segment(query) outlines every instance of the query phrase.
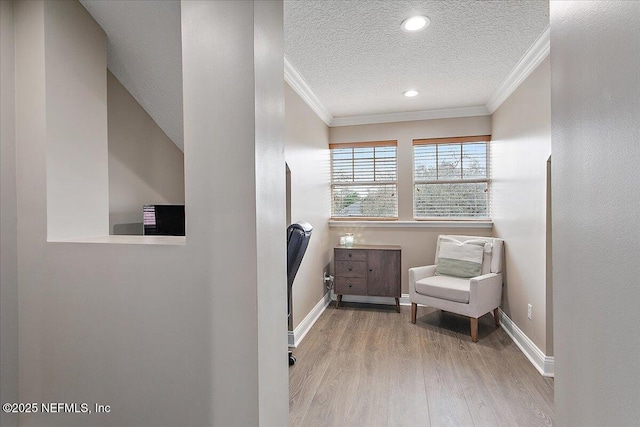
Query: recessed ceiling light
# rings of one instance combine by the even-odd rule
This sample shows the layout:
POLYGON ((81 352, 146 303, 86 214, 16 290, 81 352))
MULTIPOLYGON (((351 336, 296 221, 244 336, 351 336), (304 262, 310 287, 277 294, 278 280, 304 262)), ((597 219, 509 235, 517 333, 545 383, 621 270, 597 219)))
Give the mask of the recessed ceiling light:
POLYGON ((427 27, 430 23, 430 19, 425 16, 418 15, 406 19, 402 22, 401 27, 404 31, 408 32, 412 32, 419 31, 427 27))
POLYGON ((415 90, 410 90, 406 91, 402 94, 406 97, 410 97, 409 98, 417 96, 419 93, 419 91, 415 90))

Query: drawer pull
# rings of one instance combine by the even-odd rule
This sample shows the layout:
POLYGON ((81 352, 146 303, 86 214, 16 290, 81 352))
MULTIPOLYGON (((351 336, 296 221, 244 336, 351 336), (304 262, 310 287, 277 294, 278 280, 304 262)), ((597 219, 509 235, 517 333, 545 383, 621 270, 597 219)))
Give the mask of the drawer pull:
POLYGON ((352 257, 352 253, 348 253, 348 257, 352 257))
POLYGON ((349 266, 348 271, 352 271, 352 268, 350 267, 349 266))
POLYGON ((374 270, 370 269, 369 268, 369 272, 372 272, 374 270))
POLYGON ((348 287, 351 288, 352 286, 352 284, 349 284, 348 287))

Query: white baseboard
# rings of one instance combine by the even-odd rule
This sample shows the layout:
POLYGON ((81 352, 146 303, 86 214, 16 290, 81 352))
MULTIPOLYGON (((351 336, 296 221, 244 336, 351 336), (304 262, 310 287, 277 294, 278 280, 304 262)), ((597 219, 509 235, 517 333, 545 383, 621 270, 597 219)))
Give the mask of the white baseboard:
POLYGON ((545 355, 524 333, 500 308, 499 310, 500 322, 502 327, 538 371, 545 377, 554 377, 554 357, 545 355))
MULTIPOLYGON (((395 299, 392 297, 361 296, 357 295, 343 295, 342 302, 369 303, 374 304, 378 304, 395 305, 395 299)), ((410 305, 409 294, 402 294, 399 300, 400 305, 410 305)), ((336 295, 332 289, 331 294, 331 300, 336 301, 336 295)))
POLYGON ((306 335, 329 304, 331 300, 329 292, 327 292, 319 302, 314 307, 293 331, 288 331, 288 346, 293 348, 297 347, 302 340, 306 335))

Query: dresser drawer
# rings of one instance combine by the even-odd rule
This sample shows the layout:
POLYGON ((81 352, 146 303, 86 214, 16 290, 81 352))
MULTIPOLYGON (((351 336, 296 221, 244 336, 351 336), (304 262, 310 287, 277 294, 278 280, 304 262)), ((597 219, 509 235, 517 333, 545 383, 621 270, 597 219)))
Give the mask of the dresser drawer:
POLYGON ((401 247, 391 245, 358 245, 353 247, 346 247, 342 246, 334 248, 334 291, 336 295, 336 309, 340 307, 343 295, 357 296, 355 295, 395 298, 396 312, 400 312, 399 300, 401 293, 401 247))
POLYGON ((334 253, 336 261, 343 260, 362 261, 366 261, 366 251, 362 250, 346 249, 335 249, 334 253))
POLYGON ((334 292, 341 295, 343 294, 347 295, 351 294, 358 295, 367 295, 367 284, 365 278, 358 278, 336 277, 334 282, 335 286, 334 292))
POLYGON ((335 260, 335 276, 348 277, 355 277, 366 278, 366 263, 363 261, 347 261, 335 260))

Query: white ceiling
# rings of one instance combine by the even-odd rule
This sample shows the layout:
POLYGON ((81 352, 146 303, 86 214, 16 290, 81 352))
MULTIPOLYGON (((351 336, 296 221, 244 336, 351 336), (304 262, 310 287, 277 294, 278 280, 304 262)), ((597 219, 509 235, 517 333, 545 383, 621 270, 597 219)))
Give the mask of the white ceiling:
POLYGON ((334 1, 285 1, 285 53, 292 66, 299 72, 320 102, 334 118, 355 116, 477 106, 485 106, 519 61, 549 24, 548 0, 506 1, 334 1), (424 14, 432 20, 430 26, 418 33, 405 33, 400 28, 401 21, 415 14, 424 14), (420 95, 410 99, 401 94, 408 89, 420 90, 420 95))
POLYGON ((116 0, 79 0, 107 34, 108 46, 108 68, 176 145, 183 151, 183 118, 181 28, 180 0, 144 1, 116 0))
MULTIPOLYGON (((348 123, 351 116, 369 116, 363 122, 394 121, 429 117, 429 112, 437 112, 434 117, 488 114, 487 105, 496 104, 498 89, 508 83, 512 90, 519 80, 512 81, 515 67, 524 67, 519 61, 549 24, 548 0, 466 1, 370 0, 342 1, 284 0, 286 75, 297 82, 294 86, 325 120, 334 124, 348 123), (431 18, 431 25, 419 33, 405 33, 399 28, 402 20, 414 14, 424 14, 431 18), (401 93, 410 88, 421 90, 419 97, 408 99, 401 93)), ((108 68, 179 148, 183 149, 182 83, 180 0, 79 0, 108 35, 108 68)))

